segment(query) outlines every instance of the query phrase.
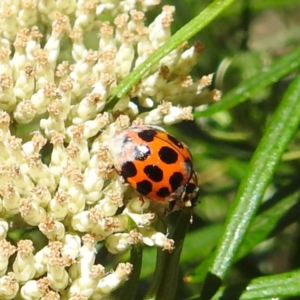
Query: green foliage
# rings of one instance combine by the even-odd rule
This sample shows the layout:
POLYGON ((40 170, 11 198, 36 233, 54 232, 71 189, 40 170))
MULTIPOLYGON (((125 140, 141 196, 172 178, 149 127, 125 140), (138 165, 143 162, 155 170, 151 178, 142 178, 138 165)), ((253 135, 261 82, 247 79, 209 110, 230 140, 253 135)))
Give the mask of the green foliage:
POLYGON ((190 220, 187 212, 170 214, 167 221, 171 226, 178 221, 171 236, 179 237, 178 249, 171 255, 159 252, 155 274, 152 279, 154 253, 153 249, 146 249, 143 254, 143 262, 141 272, 142 286, 148 286, 152 283, 149 294, 145 297, 145 289, 139 288, 137 299, 229 299, 283 299, 300 296, 299 274, 299 215, 300 211, 299 198, 300 136, 298 131, 300 120, 300 75, 299 20, 300 8, 299 1, 235 1, 223 0, 210 3, 203 1, 181 1, 169 3, 178 7, 176 28, 180 28, 169 42, 153 55, 117 88, 111 103, 128 91, 131 85, 167 53, 189 38, 200 38, 207 50, 193 75, 198 78, 217 69, 215 76, 215 87, 222 90, 223 96, 219 102, 195 110, 195 123, 180 125, 176 134, 188 143, 193 153, 201 187, 200 204, 194 209, 193 223, 188 226, 190 220), (186 238, 182 247, 182 239, 186 233, 186 238))

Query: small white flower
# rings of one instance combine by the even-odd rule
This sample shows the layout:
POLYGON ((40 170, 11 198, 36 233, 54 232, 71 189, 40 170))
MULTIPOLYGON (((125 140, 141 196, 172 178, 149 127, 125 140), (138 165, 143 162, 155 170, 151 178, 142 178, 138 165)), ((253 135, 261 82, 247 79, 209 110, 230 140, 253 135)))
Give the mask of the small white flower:
POLYGON ((94 264, 96 255, 96 250, 95 246, 97 241, 95 239, 92 235, 86 234, 86 235, 82 237, 83 244, 79 251, 79 255, 77 259, 77 266, 80 277, 84 277, 89 276, 90 272, 91 269, 94 264))
POLYGON ((145 198, 141 200, 141 197, 139 196, 132 198, 127 204, 125 209, 124 209, 123 213, 134 213, 138 214, 144 212, 142 211, 147 211, 151 202, 149 199, 145 198))
POLYGON ((0 191, 1 194, 3 198, 3 202, 2 203, 3 207, 7 212, 8 213, 14 215, 18 213, 19 211, 20 202, 21 198, 19 193, 16 189, 11 181, 8 181, 4 186, 2 191, 0 191))
POLYGON ((32 252, 34 250, 32 241, 28 240, 22 240, 18 242, 17 256, 13 264, 13 270, 15 274, 16 277, 20 283, 24 283, 33 278, 35 274, 36 270, 35 269, 35 262, 34 257, 32 252))
POLYGON ((105 240, 105 245, 107 249, 110 253, 115 254, 121 253, 129 249, 131 245, 130 245, 128 240, 129 238, 129 234, 127 233, 117 233, 107 237, 105 240))
POLYGON ((141 233, 136 230, 132 230, 128 233, 118 233, 111 235, 105 240, 105 244, 109 252, 113 254, 121 253, 125 251, 131 247, 131 245, 140 243, 141 242, 143 237, 141 233))
POLYGON ((167 238, 166 235, 160 232, 155 231, 153 228, 141 228, 140 230, 143 236, 143 241, 146 245, 150 246, 154 246, 160 247, 164 250, 166 250, 170 252, 172 252, 174 248, 174 241, 170 239, 167 238))
POLYGON ((94 293, 95 288, 100 278, 104 276, 105 272, 104 271, 104 267, 100 265, 95 265, 91 267, 89 274, 86 274, 73 281, 71 286, 69 290, 69 297, 71 297, 74 295, 80 295, 87 298, 91 297, 94 293))
POLYGON ((48 212, 52 215, 54 219, 59 220, 63 220, 66 216, 68 212, 69 204, 69 200, 70 196, 65 192, 61 190, 58 190, 54 196, 50 201, 48 207, 48 212))
POLYGON ((29 28, 36 24, 38 17, 37 6, 36 1, 25 1, 27 2, 23 2, 23 4, 20 9, 18 13, 17 19, 20 26, 24 28, 29 28))
POLYGON ((20 202, 20 209, 21 215, 27 223, 33 226, 37 226, 46 216, 46 212, 44 208, 35 203, 33 199, 27 199, 23 198, 20 202))
POLYGON ((1 276, 5 275, 9 261, 9 257, 15 253, 16 249, 16 247, 12 245, 7 241, 5 239, 1 239, 0 242, 0 254, 1 252, 0 259, 0 276, 1 276))
POLYGON ((65 234, 65 229, 64 225, 60 222, 59 221, 55 221, 50 217, 46 217, 46 219, 42 221, 39 225, 39 228, 42 233, 50 240, 61 240, 64 238, 65 234))
POLYGON ((65 268, 71 266, 73 263, 73 259, 68 256, 62 256, 61 251, 62 243, 58 242, 51 242, 48 247, 45 253, 47 265, 47 276, 50 281, 50 287, 57 291, 63 291, 68 286, 69 280, 69 274, 65 268))
POLYGON ((115 271, 101 279, 99 281, 95 290, 95 294, 93 295, 94 299, 102 299, 96 297, 100 297, 104 295, 108 295, 113 291, 123 282, 129 277, 132 271, 133 267, 130 263, 120 263, 115 271))
POLYGON ((19 284, 13 272, 8 272, 8 274, 0 278, 0 298, 4 300, 10 300, 15 299, 15 297, 17 294, 19 290, 19 284))
POLYGON ((38 280, 30 280, 28 281, 22 286, 21 291, 21 295, 23 299, 28 300, 39 300, 49 292, 49 286, 50 282, 48 278, 46 277, 45 277, 38 280))
POLYGON ((98 169, 96 168, 91 168, 93 169, 86 168, 84 174, 84 179, 83 186, 86 192, 87 193, 86 198, 88 204, 92 204, 98 202, 103 193, 102 191, 104 184, 104 180, 99 175, 98 169))
POLYGON ((81 245, 81 241, 79 236, 75 234, 71 234, 67 233, 62 240, 61 239, 62 245, 61 252, 63 256, 67 256, 75 260, 79 254, 81 245))
POLYGON ((90 212, 88 211, 84 211, 78 213, 73 216, 72 217, 71 226, 72 224, 73 229, 74 229, 80 232, 87 232, 91 231, 94 226, 96 226, 96 224, 92 222, 91 221, 90 216, 90 212))

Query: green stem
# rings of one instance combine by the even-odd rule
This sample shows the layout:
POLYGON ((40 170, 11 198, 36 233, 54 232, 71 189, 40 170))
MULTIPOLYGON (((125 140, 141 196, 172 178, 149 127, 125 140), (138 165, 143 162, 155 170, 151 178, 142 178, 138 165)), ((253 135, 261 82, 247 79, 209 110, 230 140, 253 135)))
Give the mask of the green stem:
POLYGON ((119 299, 135 300, 135 297, 139 281, 141 270, 143 253, 143 249, 142 245, 138 244, 137 245, 133 245, 131 249, 130 262, 133 266, 133 270, 130 277, 128 281, 125 282, 123 287, 121 291, 119 299))
POLYGON ((163 272, 163 277, 162 275, 163 280, 161 280, 159 288, 155 299, 159 300, 163 299, 164 300, 173 300, 175 297, 177 289, 176 290, 178 280, 179 266, 179 262, 184 241, 187 232, 191 221, 192 213, 192 209, 186 207, 181 213, 176 225, 174 232, 171 237, 174 241, 175 248, 172 253, 168 255, 163 272))

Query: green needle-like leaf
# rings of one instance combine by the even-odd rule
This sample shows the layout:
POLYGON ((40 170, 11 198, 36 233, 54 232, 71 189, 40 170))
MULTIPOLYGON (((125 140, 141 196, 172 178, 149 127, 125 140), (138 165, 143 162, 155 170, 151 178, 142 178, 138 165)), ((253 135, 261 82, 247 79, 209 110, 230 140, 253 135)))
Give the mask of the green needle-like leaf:
MULTIPOLYGON (((293 183, 283 188, 270 199, 261 206, 260 213, 254 218, 237 255, 234 260, 235 261, 245 256, 252 251, 255 246, 276 234, 285 228, 297 219, 300 213, 299 192, 299 182, 293 182, 293 183)), ((212 254, 205 259, 192 275, 186 278, 189 282, 198 283, 203 282, 208 269, 213 259, 212 254)))
POLYGON ((230 300, 234 299, 247 300, 270 299, 278 299, 280 298, 287 299, 288 297, 299 296, 300 270, 290 272, 277 275, 268 276, 257 278, 253 280, 248 284, 240 284, 237 286, 223 289, 215 295, 212 299, 223 299, 230 300))
POLYGON ((282 189, 269 200, 260 207, 264 210, 257 215, 251 224, 251 226, 245 237, 244 241, 235 259, 236 260, 242 258, 252 251, 255 246, 273 236, 297 220, 300 213, 299 192, 299 182, 293 182, 293 183, 282 189), (286 194, 283 199, 282 194, 286 194))
POLYGON ((209 299, 215 293, 233 262, 239 248, 247 232, 249 225, 255 214, 259 206, 265 191, 276 169, 278 163, 287 145, 291 139, 300 123, 300 74, 293 81, 286 92, 282 101, 275 113, 257 149, 254 154, 244 178, 241 184, 226 223, 226 229, 216 250, 215 257, 204 285, 202 299, 209 299), (210 284, 214 281, 214 285, 210 284))

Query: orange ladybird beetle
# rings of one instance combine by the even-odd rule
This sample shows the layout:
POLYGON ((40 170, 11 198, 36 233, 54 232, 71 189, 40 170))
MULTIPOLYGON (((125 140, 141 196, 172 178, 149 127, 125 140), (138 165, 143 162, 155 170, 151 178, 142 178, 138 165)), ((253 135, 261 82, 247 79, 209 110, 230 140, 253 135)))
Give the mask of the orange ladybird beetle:
POLYGON ((163 203, 173 201, 179 201, 179 205, 183 207, 192 206, 196 204, 199 190, 197 183, 197 176, 193 168, 192 157, 186 145, 168 133, 162 128, 157 126, 143 125, 132 126, 113 137, 109 145, 109 149, 113 159, 114 167, 122 178, 124 182, 129 184, 143 196, 148 197, 151 201, 163 203))

